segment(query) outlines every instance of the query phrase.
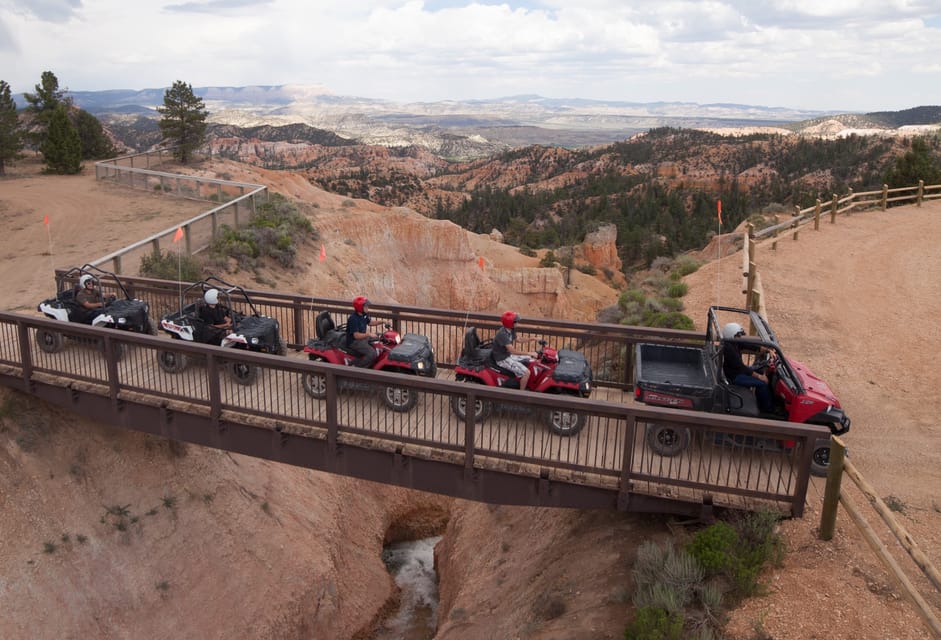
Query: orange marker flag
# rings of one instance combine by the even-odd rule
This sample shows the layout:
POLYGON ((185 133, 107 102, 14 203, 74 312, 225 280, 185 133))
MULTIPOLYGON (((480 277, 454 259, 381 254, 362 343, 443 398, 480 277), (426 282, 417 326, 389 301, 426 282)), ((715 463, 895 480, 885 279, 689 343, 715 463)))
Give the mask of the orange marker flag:
POLYGON ((722 209, 721 200, 717 200, 718 222, 720 227, 723 224, 722 219, 722 209))
POLYGON ((482 256, 481 255, 478 259, 478 265, 479 267, 483 272, 484 268, 484 260, 482 256))
POLYGON ((44 216, 43 224, 48 227, 49 225, 49 218, 48 214, 44 216))
POLYGON ((322 244, 319 256, 319 261, 323 262, 324 260, 325 262, 326 256, 325 245, 322 244))
POLYGON ((182 227, 179 227, 174 235, 172 242, 175 243, 181 239, 183 238, 184 233, 182 229, 182 227))

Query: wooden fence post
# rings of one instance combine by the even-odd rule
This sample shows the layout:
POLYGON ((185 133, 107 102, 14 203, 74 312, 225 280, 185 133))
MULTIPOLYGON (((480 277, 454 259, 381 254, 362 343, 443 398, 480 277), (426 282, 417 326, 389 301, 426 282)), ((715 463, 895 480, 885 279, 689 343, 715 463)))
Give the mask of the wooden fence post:
POLYGON ((846 215, 849 215, 852 210, 855 206, 854 202, 855 196, 852 188, 849 187, 847 197, 849 204, 846 211, 846 215))
POLYGON ((921 207, 923 198, 924 188, 924 180, 919 180, 918 187, 916 202, 916 206, 921 207))
POLYGON ((882 190, 881 201, 881 208, 884 212, 887 208, 888 188, 888 184, 883 184, 882 190))
POLYGON ((831 436, 829 464, 819 534, 821 539, 827 541, 833 538, 839 501, 845 454, 845 446, 838 436, 831 436))
POLYGON ((831 207, 831 213, 830 220, 831 224, 835 224, 838 207, 838 198, 837 194, 833 194, 833 197, 831 207))
POLYGON ((820 198, 817 198, 815 203, 814 220, 814 230, 819 232, 819 226, 820 218, 822 207, 822 202, 820 198))

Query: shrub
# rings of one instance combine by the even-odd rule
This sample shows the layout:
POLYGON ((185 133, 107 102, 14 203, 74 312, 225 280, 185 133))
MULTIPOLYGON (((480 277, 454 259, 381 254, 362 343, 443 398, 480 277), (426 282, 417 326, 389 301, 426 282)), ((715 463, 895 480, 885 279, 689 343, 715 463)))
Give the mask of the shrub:
POLYGON ((191 256, 183 256, 168 250, 162 251, 156 249, 149 255, 145 255, 141 258, 140 271, 141 276, 167 280, 176 280, 184 282, 199 281, 202 276, 202 269, 199 262, 191 256))
POLYGON ((674 269, 674 271, 682 277, 695 272, 700 268, 701 264, 694 259, 688 256, 680 256, 677 260, 674 269))
POLYGON ((671 298, 680 298, 684 296, 688 293, 688 285, 683 282, 672 282, 667 289, 667 295, 671 298))
POLYGON ((528 246, 524 245, 519 248, 520 253, 525 256, 532 257, 536 257, 536 251, 528 246))
POLYGON ((558 260, 552 250, 548 250, 540 261, 539 266, 545 268, 549 268, 554 267, 558 260))
POLYGON ((662 312, 652 314, 646 319, 645 326, 676 329, 681 330, 694 330, 694 325, 693 320, 684 314, 677 312, 662 312))
POLYGON ((593 276, 597 274, 597 269, 593 265, 589 264, 581 264, 576 266, 579 271, 588 275, 592 275, 593 276))
POLYGON ((213 262, 220 265, 225 264, 229 258, 235 258, 239 265, 248 268, 256 266, 258 259, 264 257, 274 258, 282 267, 293 267, 297 252, 297 243, 309 238, 315 240, 319 237, 309 220, 298 212, 292 203, 278 194, 272 194, 268 202, 260 206, 250 223, 242 229, 233 229, 225 224, 210 246, 209 252, 213 262))
POLYGON ((683 617, 677 613, 672 613, 653 607, 643 607, 638 609, 633 620, 625 631, 625 640, 681 640, 683 636, 683 617))

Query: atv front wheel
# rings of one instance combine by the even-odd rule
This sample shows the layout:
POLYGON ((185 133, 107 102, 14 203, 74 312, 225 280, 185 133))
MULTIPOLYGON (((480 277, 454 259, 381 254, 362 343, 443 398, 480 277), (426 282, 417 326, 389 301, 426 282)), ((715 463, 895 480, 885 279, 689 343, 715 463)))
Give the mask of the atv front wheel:
POLYGON ((548 411, 548 425, 550 430, 557 435, 569 437, 575 435, 581 431, 586 421, 586 416, 580 413, 558 409, 548 411))
POLYGON ((187 364, 187 360, 185 354, 168 351, 161 350, 156 353, 158 364, 161 369, 168 373, 178 373, 184 370, 187 364))
POLYGON ((154 322, 152 318, 148 314, 145 318, 144 332, 150 335, 154 336, 158 335, 157 326, 154 322))
POLYGON ((61 350, 63 345, 62 335, 57 332, 44 329, 37 329, 36 336, 37 346, 43 351, 47 353, 55 353, 61 350))
MULTIPOLYGON (((479 423, 485 420, 490 414, 492 410, 492 403, 478 399, 475 403, 473 415, 474 421, 479 423)), ((452 410, 460 419, 465 419, 467 415, 467 401, 465 396, 453 396, 450 402, 452 410)))
POLYGON ((689 429, 661 423, 650 423, 647 428, 646 437, 647 444, 656 454, 666 457, 672 457, 677 455, 687 448, 691 439, 689 429))
MULTIPOLYGON (((302 382, 305 392, 312 397, 318 399, 322 399, 326 397, 327 393, 327 384, 325 375, 317 373, 304 373, 302 376, 302 382)), ((317 359, 316 362, 325 362, 321 359, 317 359)))
POLYGON ((401 412, 406 412, 412 409, 416 405, 419 395, 418 391, 407 387, 387 386, 383 389, 381 396, 383 401, 388 408, 394 411, 401 412))
POLYGON ((254 383, 258 375, 258 367, 244 362, 233 361, 225 364, 232 378, 237 384, 246 385, 250 385, 254 383))

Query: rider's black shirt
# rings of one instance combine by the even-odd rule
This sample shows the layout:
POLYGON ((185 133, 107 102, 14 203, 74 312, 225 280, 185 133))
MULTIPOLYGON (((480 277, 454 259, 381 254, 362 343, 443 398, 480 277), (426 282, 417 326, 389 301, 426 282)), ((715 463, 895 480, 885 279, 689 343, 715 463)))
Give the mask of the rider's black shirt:
POLYGON ((727 380, 730 382, 734 381, 735 377, 740 374, 751 375, 753 370, 744 363, 741 353, 741 346, 735 343, 727 341, 723 343, 723 371, 727 380))
POLYGON ((362 314, 355 312, 349 316, 347 324, 347 346, 351 345, 355 340, 354 333, 368 333, 370 318, 368 314, 362 314))

